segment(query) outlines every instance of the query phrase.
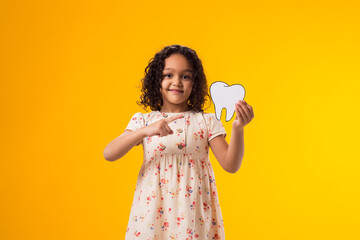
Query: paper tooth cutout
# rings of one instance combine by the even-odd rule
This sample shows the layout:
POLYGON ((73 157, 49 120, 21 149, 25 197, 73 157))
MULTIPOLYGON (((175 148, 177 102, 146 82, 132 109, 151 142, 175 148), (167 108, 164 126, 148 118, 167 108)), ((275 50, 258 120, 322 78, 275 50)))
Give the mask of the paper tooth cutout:
POLYGON ((245 95, 245 90, 243 86, 239 84, 235 84, 230 86, 224 82, 219 81, 211 84, 210 89, 210 94, 215 106, 215 114, 217 119, 220 120, 221 118, 222 109, 225 108, 226 110, 226 121, 230 121, 234 115, 235 111, 235 103, 239 101, 239 100, 243 100, 245 95))

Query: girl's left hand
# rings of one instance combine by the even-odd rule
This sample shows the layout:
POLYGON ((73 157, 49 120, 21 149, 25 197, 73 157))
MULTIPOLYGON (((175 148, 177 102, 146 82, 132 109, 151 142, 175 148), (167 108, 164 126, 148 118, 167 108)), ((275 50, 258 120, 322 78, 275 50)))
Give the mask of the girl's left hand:
POLYGON ((244 101, 240 100, 235 104, 236 119, 233 122, 232 126, 237 130, 241 130, 246 125, 254 118, 253 108, 244 101))

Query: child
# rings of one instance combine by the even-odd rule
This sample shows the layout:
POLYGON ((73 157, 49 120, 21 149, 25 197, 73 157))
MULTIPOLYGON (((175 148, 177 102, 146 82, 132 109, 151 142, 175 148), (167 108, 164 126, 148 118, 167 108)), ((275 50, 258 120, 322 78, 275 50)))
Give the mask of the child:
POLYGON ((104 151, 104 158, 110 161, 114 161, 125 155, 130 149, 136 145, 142 144, 144 155, 143 163, 138 176, 131 210, 125 237, 126 240, 135 239, 153 240, 174 239, 184 240, 189 239, 225 239, 224 226, 216 188, 215 177, 208 155, 210 146, 216 158, 225 170, 234 174, 240 167, 244 152, 243 127, 251 121, 254 116, 251 106, 241 101, 236 105, 236 118, 232 124, 232 133, 229 146, 225 139, 226 133, 221 121, 218 121, 213 113, 204 113, 202 109, 207 94, 207 83, 202 64, 195 51, 184 46, 173 45, 166 47, 155 55, 146 68, 143 80, 142 93, 140 105, 152 108, 150 113, 137 113, 133 115, 123 134, 108 144, 104 151))

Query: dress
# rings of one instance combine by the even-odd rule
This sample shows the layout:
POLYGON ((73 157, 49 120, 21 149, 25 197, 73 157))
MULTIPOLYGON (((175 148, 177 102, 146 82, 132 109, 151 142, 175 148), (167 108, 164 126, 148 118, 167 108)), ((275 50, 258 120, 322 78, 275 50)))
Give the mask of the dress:
MULTIPOLYGON (((144 240, 166 240, 171 239, 186 240, 225 239, 224 226, 217 191, 214 173, 209 158, 209 141, 215 137, 226 133, 221 121, 217 120, 213 113, 196 112, 192 111, 183 112, 184 117, 173 121, 168 125, 175 133, 163 137, 155 136, 144 138, 142 142, 144 153, 143 163, 139 172, 125 236, 125 240, 139 239, 144 240)), ((175 115, 180 113, 164 113, 157 111, 143 114, 139 112, 133 115, 126 129, 135 130, 151 124, 161 119, 175 115)))

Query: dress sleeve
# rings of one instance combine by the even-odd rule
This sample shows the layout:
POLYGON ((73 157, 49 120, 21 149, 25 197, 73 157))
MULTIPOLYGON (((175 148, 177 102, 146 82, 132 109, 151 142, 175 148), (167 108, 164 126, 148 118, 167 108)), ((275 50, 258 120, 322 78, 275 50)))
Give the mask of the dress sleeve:
POLYGON ((131 118, 126 128, 125 127, 125 131, 126 129, 134 131, 141 128, 145 126, 145 122, 143 114, 140 112, 136 113, 135 113, 131 118))
POLYGON ((221 121, 217 120, 214 113, 207 113, 205 118, 207 127, 208 129, 208 142, 214 138, 215 137, 220 135, 224 135, 225 138, 226 136, 226 132, 224 127, 221 121))

